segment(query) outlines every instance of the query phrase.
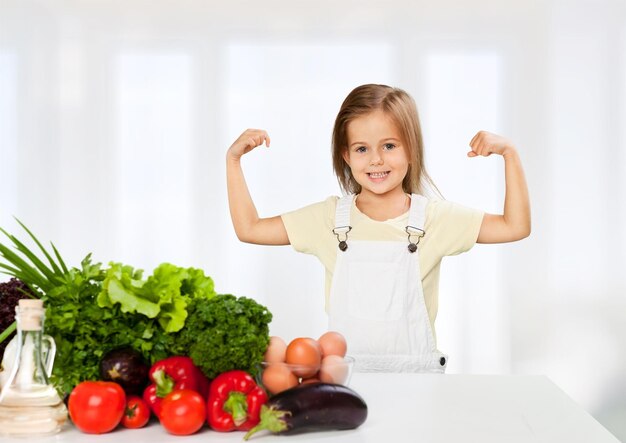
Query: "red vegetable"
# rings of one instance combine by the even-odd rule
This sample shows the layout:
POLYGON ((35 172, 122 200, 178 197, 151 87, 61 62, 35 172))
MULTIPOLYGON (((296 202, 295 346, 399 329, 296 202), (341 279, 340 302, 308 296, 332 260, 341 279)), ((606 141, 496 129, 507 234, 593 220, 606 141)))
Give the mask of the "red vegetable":
POLYGON ((126 396, 121 386, 114 382, 94 381, 85 381, 78 384, 72 391, 69 397, 68 406, 70 416, 73 422, 78 429, 86 433, 99 434, 112 431, 120 422, 124 413, 126 402, 126 396))
POLYGON ((204 374, 193 363, 192 358, 181 356, 173 356, 157 362, 150 368, 149 377, 152 382, 144 391, 143 398, 157 417, 161 418, 161 405, 163 398, 173 391, 189 389, 198 392, 205 398, 207 397, 210 383, 204 374))
POLYGON ((238 370, 233 370, 218 375, 211 384, 208 402, 207 413, 208 423, 213 430, 223 432, 238 430, 247 431, 259 423, 260 407, 268 401, 267 395, 263 389, 257 385, 252 377, 244 371, 238 370))
POLYGON ((135 396, 129 396, 127 400, 125 411, 121 422, 124 427, 134 429, 144 427, 150 419, 150 410, 148 405, 141 397, 135 396))
POLYGON ((169 433, 176 435, 189 435, 198 431, 204 423, 206 414, 206 407, 205 400, 198 392, 191 390, 177 390, 169 394, 163 399, 160 419, 163 426, 169 433))

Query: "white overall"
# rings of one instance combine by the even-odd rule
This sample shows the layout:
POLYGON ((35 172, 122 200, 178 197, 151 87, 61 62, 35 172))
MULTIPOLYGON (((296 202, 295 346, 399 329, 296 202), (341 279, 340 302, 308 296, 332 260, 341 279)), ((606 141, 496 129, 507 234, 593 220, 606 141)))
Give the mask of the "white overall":
POLYGON ((363 372, 445 372, 448 357, 437 350, 424 298, 419 267, 419 252, 415 246, 424 234, 424 223, 427 198, 414 194, 411 198, 406 241, 356 241, 349 239, 351 209, 355 195, 341 197, 337 203, 334 232, 340 242, 329 299, 329 329, 340 332, 346 337, 349 355, 355 356, 355 370, 363 372))

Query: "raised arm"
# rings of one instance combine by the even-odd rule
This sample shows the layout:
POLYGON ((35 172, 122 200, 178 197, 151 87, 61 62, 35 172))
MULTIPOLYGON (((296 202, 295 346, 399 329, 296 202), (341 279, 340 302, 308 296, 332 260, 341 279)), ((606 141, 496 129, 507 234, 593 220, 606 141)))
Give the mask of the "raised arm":
POLYGON ((257 129, 247 129, 228 149, 226 157, 228 199, 232 222, 237 236, 242 242, 267 245, 286 245, 290 244, 284 225, 280 216, 265 218, 259 218, 257 211, 249 192, 241 166, 241 157, 255 148, 265 143, 268 148, 270 144, 270 138, 266 131, 257 129))
POLYGON ((505 198, 503 214, 499 215, 486 213, 483 219, 477 242, 482 243, 500 243, 516 241, 528 237, 531 231, 530 203, 527 186, 520 158, 516 149, 511 141, 501 136, 484 131, 479 131, 470 142, 471 151, 467 153, 469 157, 488 156, 493 153, 503 156, 505 164, 505 198))

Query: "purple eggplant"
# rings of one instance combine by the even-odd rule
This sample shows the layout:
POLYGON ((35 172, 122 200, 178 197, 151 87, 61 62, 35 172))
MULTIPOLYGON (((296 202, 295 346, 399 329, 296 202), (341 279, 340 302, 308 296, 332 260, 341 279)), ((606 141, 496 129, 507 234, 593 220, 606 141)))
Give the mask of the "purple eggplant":
POLYGON ((360 395, 346 386, 326 383, 313 383, 295 387, 282 392, 274 396, 261 408, 259 424, 250 430, 245 436, 245 440, 258 431, 266 429, 275 434, 293 434, 313 431, 354 429, 361 425, 367 418, 367 405, 360 395))
POLYGON ((125 392, 130 395, 141 395, 149 380, 148 377, 149 367, 142 354, 130 347, 124 347, 112 350, 105 354, 100 363, 100 374, 102 380, 115 382, 121 385, 125 392))

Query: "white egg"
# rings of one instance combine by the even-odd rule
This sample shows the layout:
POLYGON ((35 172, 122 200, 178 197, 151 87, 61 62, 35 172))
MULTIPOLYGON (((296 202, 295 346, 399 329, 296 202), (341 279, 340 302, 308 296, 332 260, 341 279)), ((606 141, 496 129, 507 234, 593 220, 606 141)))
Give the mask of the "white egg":
POLYGON ((264 356, 264 361, 274 363, 280 362, 284 362, 285 360, 287 346, 285 341, 281 338, 277 336, 271 336, 268 347, 264 356))
POLYGON ((343 357, 346 355, 347 347, 346 339, 343 335, 338 332, 334 331, 328 331, 318 338, 318 342, 322 350, 322 356, 337 355, 343 357))
POLYGON ((327 355, 322 361, 319 373, 320 381, 328 383, 343 384, 347 381, 350 369, 348 364, 343 357, 336 355, 327 355))

